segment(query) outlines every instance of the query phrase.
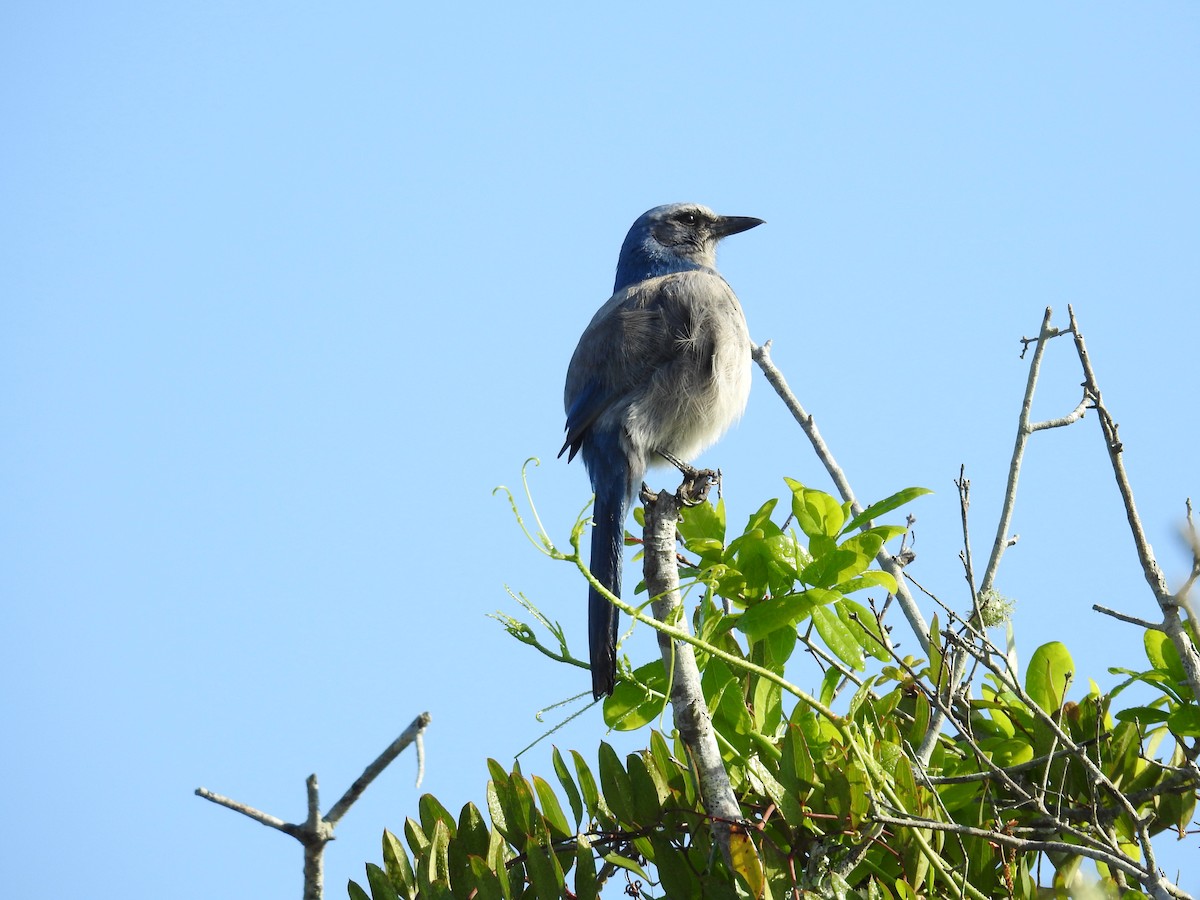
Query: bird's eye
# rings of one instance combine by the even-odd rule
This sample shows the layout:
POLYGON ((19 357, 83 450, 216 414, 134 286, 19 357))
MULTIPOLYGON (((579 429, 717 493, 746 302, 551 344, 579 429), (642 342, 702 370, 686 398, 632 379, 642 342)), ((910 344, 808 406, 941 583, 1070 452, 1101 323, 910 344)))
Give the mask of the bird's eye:
POLYGON ((694 213, 688 212, 679 214, 678 221, 689 226, 695 226, 698 222, 698 218, 694 213))

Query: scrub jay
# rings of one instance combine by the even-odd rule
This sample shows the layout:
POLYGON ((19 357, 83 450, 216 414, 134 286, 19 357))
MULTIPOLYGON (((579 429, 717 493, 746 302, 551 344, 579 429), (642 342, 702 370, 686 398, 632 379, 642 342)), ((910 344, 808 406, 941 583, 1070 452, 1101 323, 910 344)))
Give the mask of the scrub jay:
MULTIPOLYGON (((580 451, 595 493, 590 568, 597 580, 615 595, 620 596, 624 526, 628 508, 649 466, 669 462, 680 467, 712 443, 744 412, 750 385, 750 340, 743 311, 732 289, 716 270, 716 247, 719 239, 763 224, 761 218, 720 216, 704 206, 689 203, 659 206, 638 217, 624 240, 618 261, 613 296, 599 309, 582 335, 569 366, 565 385, 566 439, 559 456, 568 451, 568 462, 580 451)), ((614 691, 618 610, 594 588, 589 589, 589 643, 594 699, 614 691)))

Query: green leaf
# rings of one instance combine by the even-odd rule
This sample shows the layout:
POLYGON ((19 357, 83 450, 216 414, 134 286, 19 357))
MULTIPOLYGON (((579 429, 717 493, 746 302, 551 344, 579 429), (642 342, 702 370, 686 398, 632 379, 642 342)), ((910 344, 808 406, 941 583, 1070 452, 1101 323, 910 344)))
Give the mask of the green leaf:
POLYGON ((423 892, 434 897, 450 897, 450 885, 448 851, 450 837, 450 829, 444 821, 438 819, 434 824, 428 854, 422 858, 418 866, 418 882, 422 884, 423 892))
POLYGON ((765 793, 777 807, 789 825, 801 823, 804 819, 804 811, 795 792, 787 788, 772 772, 759 756, 752 756, 748 762, 748 770, 761 782, 765 793))
POLYGON ((529 840, 526 855, 527 869, 537 897, 541 900, 560 900, 565 880, 565 876, 553 848, 551 837, 543 821, 539 818, 534 824, 534 828, 529 840))
POLYGON ((1034 750, 1028 740, 1014 739, 1005 739, 998 741, 989 739, 982 742, 983 748, 989 752, 993 762, 1002 768, 1019 764, 1030 761, 1034 756, 1034 750))
POLYGON ((503 897, 507 900, 513 900, 513 892, 506 863, 506 845, 498 829, 494 829, 489 832, 489 844, 486 860, 488 869, 495 873, 503 897))
POLYGON ((583 835, 577 835, 576 842, 575 888, 576 900, 597 900, 598 896, 597 872, 594 853, 588 839, 583 835))
POLYGON ((1173 734, 1180 737, 1200 737, 1200 708, 1193 705, 1177 707, 1170 715, 1167 721, 1168 727, 1173 734))
POLYGON ((1150 725, 1168 721, 1169 713, 1165 710, 1144 706, 1140 706, 1123 709, 1115 713, 1115 717, 1118 721, 1127 722, 1137 722, 1143 725, 1150 725))
POLYGON ((822 679, 820 694, 819 698, 822 704, 827 707, 831 705, 833 701, 836 689, 842 678, 840 670, 834 667, 830 667, 825 673, 822 679))
POLYGON ((601 742, 599 749, 600 780, 606 800, 620 823, 627 824, 635 821, 631 799, 631 784, 629 778, 613 748, 606 742, 601 742))
POLYGON ((833 609, 846 628, 867 654, 881 661, 887 662, 892 659, 884 646, 878 621, 873 613, 865 607, 847 598, 843 598, 833 609))
POLYGON ((1174 642, 1164 633, 1148 629, 1145 633, 1144 640, 1147 655, 1156 669, 1166 673, 1181 697, 1185 700, 1194 700, 1186 673, 1174 642))
POLYGON ((447 826, 451 837, 455 837, 456 829, 453 818, 449 812, 432 794, 426 793, 419 798, 418 806, 422 829, 427 835, 432 834, 436 821, 443 821, 447 826))
POLYGON ((366 863, 367 879, 371 890, 372 900, 399 900, 398 895, 393 888, 385 871, 375 864, 366 863))
POLYGON ((371 900, 371 896, 352 880, 348 880, 347 890, 350 900, 371 900))
POLYGON ((945 683, 942 672, 944 665, 944 660, 938 614, 934 613, 931 620, 928 644, 930 680, 936 688, 941 688, 945 683))
POLYGON ((864 525, 871 520, 895 509, 921 496, 933 493, 930 489, 918 487, 910 487, 902 490, 885 499, 872 504, 845 526, 842 533, 847 533, 864 525))
POLYGON ((561 806, 550 785, 539 776, 535 775, 531 778, 544 817, 550 829, 553 836, 556 840, 563 840, 572 836, 574 831, 567 821, 561 806))
MULTIPOLYGON (((452 839, 448 849, 450 870, 456 873, 464 872, 470 868, 469 856, 484 858, 487 854, 489 842, 489 830, 478 808, 472 803, 467 803, 460 813, 457 831, 457 835, 451 835, 452 839)), ((460 893, 456 884, 456 893, 460 893)))
POLYGON ((651 880, 646 872, 635 860, 611 852, 603 854, 602 858, 606 861, 622 869, 632 872, 648 882, 651 880))
POLYGON ((810 588, 802 593, 787 594, 766 599, 754 604, 737 618, 737 627, 752 641, 760 640, 772 631, 784 628, 793 628, 810 615, 814 607, 836 601, 842 596, 839 592, 818 588, 810 588))
POLYGON ((612 694, 604 701, 603 710, 605 724, 617 731, 630 731, 637 730, 658 719, 665 707, 667 700, 668 681, 662 659, 656 658, 650 662, 636 669, 632 679, 624 678, 618 681, 612 694))
POLYGON ((406 839, 415 859, 418 859, 428 852, 429 840, 416 821, 410 817, 406 819, 404 827, 406 839))
POLYGON ((838 535, 844 522, 844 513, 840 504, 829 494, 820 491, 805 488, 801 483, 790 479, 784 479, 793 492, 792 511, 801 530, 810 538, 823 536, 833 538, 838 535))
POLYGON ((682 509, 677 530, 690 549, 694 549, 689 545, 694 541, 714 541, 723 546, 726 533, 726 521, 724 500, 718 500, 717 504, 705 503, 682 509))
POLYGON ((657 824, 662 816, 662 804, 667 798, 664 784, 662 791, 651 774, 645 759, 640 754, 634 753, 627 756, 626 765, 630 782, 635 824, 641 827, 649 827, 657 824))
POLYGON ((552 750, 552 763, 558 778, 566 794, 573 813, 573 820, 577 828, 581 824, 583 817, 583 805, 579 792, 557 747, 555 745, 552 750))
POLYGON ((474 900, 502 900, 503 896, 499 879, 496 873, 490 869, 485 859, 478 856, 472 855, 468 861, 469 868, 474 881, 474 900))
POLYGON ((417 890, 415 875, 403 846, 397 837, 388 830, 384 830, 382 854, 385 870, 394 890, 407 900, 411 900, 416 896, 417 890))
POLYGON ((538 824, 542 822, 542 816, 535 803, 532 785, 522 776, 515 774, 511 779, 512 795, 513 799, 509 807, 509 825, 514 825, 527 836, 535 833, 538 824))
POLYGON ((1056 712, 1061 708, 1074 673, 1073 661, 1065 646, 1060 642, 1051 642, 1038 648, 1031 657, 1026 676, 1025 688, 1031 699, 1044 710, 1050 713, 1056 712))
POLYGON ((577 751, 571 750, 579 785, 587 811, 590 817, 607 821, 606 810, 601 807, 600 795, 595 779, 582 755, 577 751))
POLYGON ((505 838, 511 841, 515 838, 514 832, 509 828, 506 813, 494 780, 490 780, 486 787, 486 802, 493 825, 505 838))
POLYGON ((653 848, 653 861, 658 871, 663 895, 674 900, 698 900, 702 895, 699 881, 688 860, 686 851, 674 845, 664 832, 655 832, 650 835, 650 842, 653 848))
POLYGON ((879 570, 869 570, 854 578, 843 582, 838 585, 838 589, 844 594, 849 594, 857 591, 874 587, 881 587, 890 594, 895 594, 897 590, 896 582, 892 574, 879 570))
POLYGON ((823 606, 814 608, 812 612, 812 620, 818 632, 829 650, 840 660, 858 671, 865 670, 865 663, 861 646, 835 613, 823 606))
POLYGON ((799 577, 805 584, 820 588, 831 588, 840 582, 852 577, 854 568, 858 557, 855 551, 848 549, 835 549, 818 553, 814 550, 814 559, 800 572, 799 577), (848 573, 843 577, 843 572, 848 573))

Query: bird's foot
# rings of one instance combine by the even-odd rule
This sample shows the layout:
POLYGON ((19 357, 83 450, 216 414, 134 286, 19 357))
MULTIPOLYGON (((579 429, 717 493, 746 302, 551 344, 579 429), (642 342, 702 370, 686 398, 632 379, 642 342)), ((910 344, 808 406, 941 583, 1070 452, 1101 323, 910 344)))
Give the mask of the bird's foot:
POLYGON ((720 489, 721 472, 708 469, 699 470, 689 466, 685 470, 681 469, 684 479, 676 493, 681 503, 686 506, 696 506, 706 502, 711 488, 715 485, 720 489))

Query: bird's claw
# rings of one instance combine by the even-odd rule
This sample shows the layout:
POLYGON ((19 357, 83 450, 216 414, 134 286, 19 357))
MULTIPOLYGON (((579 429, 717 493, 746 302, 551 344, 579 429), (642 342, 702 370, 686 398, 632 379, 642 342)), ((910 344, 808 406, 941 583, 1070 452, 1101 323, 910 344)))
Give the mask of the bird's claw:
POLYGON ((690 466, 681 469, 684 479, 677 493, 680 502, 685 506, 697 506, 707 501, 708 495, 712 487, 720 484, 720 472, 709 469, 698 470, 690 466))

